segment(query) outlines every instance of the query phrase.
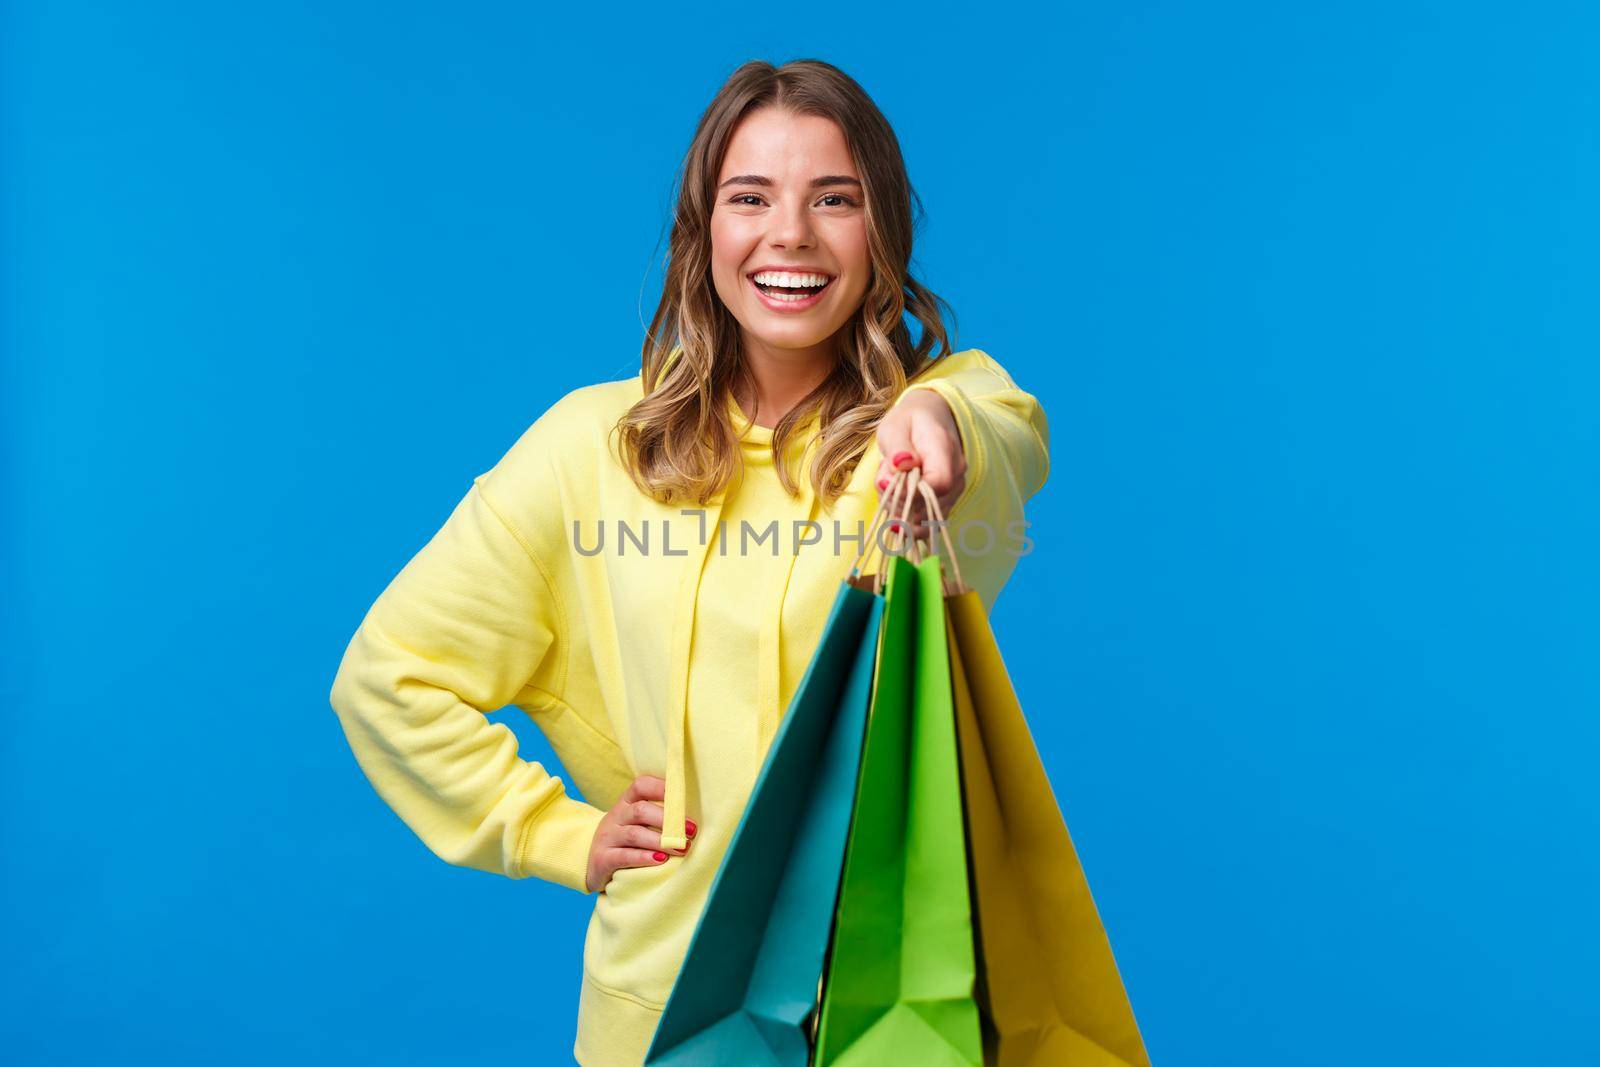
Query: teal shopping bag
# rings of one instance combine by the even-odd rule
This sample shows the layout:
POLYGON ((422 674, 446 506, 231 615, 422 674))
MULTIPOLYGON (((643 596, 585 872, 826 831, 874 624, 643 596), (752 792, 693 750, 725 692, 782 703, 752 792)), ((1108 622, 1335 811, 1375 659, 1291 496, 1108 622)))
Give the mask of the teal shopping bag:
POLYGON ((816 650, 772 744, 715 879, 647 1055, 646 1063, 703 1067, 804 1067, 808 1059, 808 1016, 816 1004, 849 827, 884 599, 873 592, 872 578, 851 577, 841 585, 816 650))

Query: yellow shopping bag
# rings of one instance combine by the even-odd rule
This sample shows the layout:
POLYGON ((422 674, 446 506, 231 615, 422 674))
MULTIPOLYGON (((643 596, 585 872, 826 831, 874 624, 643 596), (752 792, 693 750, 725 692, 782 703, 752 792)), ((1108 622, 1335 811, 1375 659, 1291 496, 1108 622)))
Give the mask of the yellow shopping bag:
MULTIPOLYGON (((976 993, 984 1031, 984 1063, 997 1067, 1147 1067, 1150 1063, 1105 931, 1064 820, 1028 728, 978 594, 962 584, 947 530, 941 529, 954 575, 944 599, 979 963, 976 993)), ((941 521, 934 493, 923 482, 922 489, 930 514, 941 521)))

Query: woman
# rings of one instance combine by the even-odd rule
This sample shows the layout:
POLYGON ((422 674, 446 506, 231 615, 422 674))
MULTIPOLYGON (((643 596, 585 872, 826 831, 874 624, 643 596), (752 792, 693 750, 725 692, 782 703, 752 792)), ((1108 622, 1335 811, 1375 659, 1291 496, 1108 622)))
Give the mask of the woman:
MULTIPOLYGON (((330 695, 359 764, 383 799, 446 862, 516 877, 536 876, 597 896, 586 939, 575 1056, 586 1066, 641 1063, 710 886, 764 756, 891 474, 917 465, 944 508, 966 578, 989 607, 1024 550, 1022 505, 1047 478, 1047 425, 1039 405, 981 350, 950 353, 936 296, 909 275, 914 199, 893 130, 856 82, 825 62, 797 61, 778 67, 752 61, 735 72, 704 112, 683 167, 665 287, 644 346, 640 376, 578 388, 555 402, 467 492, 447 521, 374 603, 347 648, 330 695), (514 734, 483 716, 514 703, 543 730, 584 799, 568 796, 561 779, 518 757, 514 734), (915 342, 903 318, 909 312, 922 327, 915 342)), ((917 536, 928 533, 920 509, 910 515, 917 536)))

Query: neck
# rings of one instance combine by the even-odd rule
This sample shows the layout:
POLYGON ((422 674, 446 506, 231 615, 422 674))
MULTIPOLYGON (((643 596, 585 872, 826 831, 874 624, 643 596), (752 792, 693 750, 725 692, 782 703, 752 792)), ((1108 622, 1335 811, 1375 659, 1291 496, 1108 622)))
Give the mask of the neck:
MULTIPOLYGON (((832 338, 805 349, 776 348, 745 338, 744 355, 753 380, 755 396, 743 395, 736 390, 735 398, 747 415, 756 412, 755 424, 764 428, 773 428, 795 406, 832 373, 837 359, 836 347, 832 338)), ((740 386, 739 391, 750 387, 740 386)))

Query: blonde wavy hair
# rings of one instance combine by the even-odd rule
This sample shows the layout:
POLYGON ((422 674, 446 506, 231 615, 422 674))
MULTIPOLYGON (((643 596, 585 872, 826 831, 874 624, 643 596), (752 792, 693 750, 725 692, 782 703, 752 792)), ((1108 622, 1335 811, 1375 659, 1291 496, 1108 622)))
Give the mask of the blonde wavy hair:
POLYGON ((717 178, 735 128, 748 112, 770 106, 832 119, 842 130, 863 185, 871 278, 861 306, 840 330, 841 355, 831 375, 782 418, 773 433, 773 451, 781 483, 792 496, 800 487, 788 460, 792 438, 815 414, 820 421, 809 473, 816 496, 830 507, 847 486, 852 472, 873 439, 880 419, 918 371, 951 348, 939 310, 954 310, 910 274, 913 233, 922 220, 923 207, 908 178, 898 141, 888 121, 862 88, 841 70, 823 61, 806 59, 777 66, 761 61, 746 62, 729 77, 703 113, 682 164, 662 295, 644 340, 641 363, 644 394, 615 425, 623 465, 640 490, 663 503, 712 499, 737 473, 742 460, 727 402, 732 387, 752 385, 741 347, 739 325, 715 291, 711 273, 710 222, 717 178), (914 343, 905 318, 908 311, 922 326, 914 343))

